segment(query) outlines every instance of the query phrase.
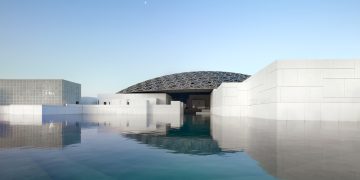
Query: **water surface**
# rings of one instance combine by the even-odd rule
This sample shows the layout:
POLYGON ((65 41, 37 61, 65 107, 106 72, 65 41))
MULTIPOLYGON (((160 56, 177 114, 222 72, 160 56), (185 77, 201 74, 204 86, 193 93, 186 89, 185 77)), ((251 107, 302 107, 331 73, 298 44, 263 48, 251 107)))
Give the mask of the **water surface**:
POLYGON ((216 116, 186 116, 182 118, 165 117, 160 119, 155 119, 145 116, 111 116, 107 115, 69 116, 46 116, 42 117, 8 116, 3 115, 0 119, 0 169, 1 179, 182 179, 316 179, 360 179, 360 125, 356 123, 285 121, 278 121, 254 119, 227 118, 216 116))

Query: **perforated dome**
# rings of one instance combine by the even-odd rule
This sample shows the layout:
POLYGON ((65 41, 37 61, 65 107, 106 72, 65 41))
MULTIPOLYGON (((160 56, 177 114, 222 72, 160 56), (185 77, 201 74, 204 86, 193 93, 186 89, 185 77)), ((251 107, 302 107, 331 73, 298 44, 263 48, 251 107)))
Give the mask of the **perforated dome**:
POLYGON ((133 93, 156 92, 200 92, 204 91, 206 92, 210 91, 215 88, 219 87, 223 82, 242 82, 250 76, 244 74, 227 72, 213 71, 197 71, 195 72, 189 72, 179 73, 168 75, 163 76, 152 79, 136 84, 118 92, 119 93, 133 93))

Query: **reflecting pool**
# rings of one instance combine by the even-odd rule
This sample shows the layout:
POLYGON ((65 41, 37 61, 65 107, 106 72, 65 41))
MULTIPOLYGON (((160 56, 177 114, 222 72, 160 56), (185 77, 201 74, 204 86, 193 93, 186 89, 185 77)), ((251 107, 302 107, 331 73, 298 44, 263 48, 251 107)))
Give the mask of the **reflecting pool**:
POLYGON ((182 179, 297 179, 360 179, 360 123, 354 122, 329 122, 279 121, 244 118, 233 118, 214 116, 187 116, 178 118, 166 117, 155 119, 145 116, 88 115, 39 116, 10 116, 1 115, 0 120, 0 179, 182 179))

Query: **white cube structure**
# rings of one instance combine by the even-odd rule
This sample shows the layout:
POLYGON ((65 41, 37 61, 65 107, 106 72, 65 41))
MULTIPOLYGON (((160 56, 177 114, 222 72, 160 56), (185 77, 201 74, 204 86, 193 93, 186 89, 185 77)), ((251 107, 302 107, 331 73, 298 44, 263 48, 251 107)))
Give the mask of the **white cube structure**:
POLYGON ((276 61, 243 82, 239 83, 224 83, 212 92, 211 113, 223 116, 243 116, 259 118, 283 120, 311 120, 334 121, 360 121, 360 60, 294 60, 292 61, 276 61))

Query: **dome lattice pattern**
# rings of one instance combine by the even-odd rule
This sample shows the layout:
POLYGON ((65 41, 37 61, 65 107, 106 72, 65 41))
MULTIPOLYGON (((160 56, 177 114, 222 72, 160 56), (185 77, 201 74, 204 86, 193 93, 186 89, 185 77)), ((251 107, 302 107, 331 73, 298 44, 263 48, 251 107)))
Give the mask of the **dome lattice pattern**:
POLYGON ((244 74, 227 72, 213 71, 197 71, 195 72, 187 72, 168 75, 163 76, 152 79, 136 84, 118 92, 119 93, 130 93, 153 92, 166 92, 186 90, 188 91, 195 90, 211 90, 215 88, 219 87, 222 82, 242 82, 250 76, 244 74))

